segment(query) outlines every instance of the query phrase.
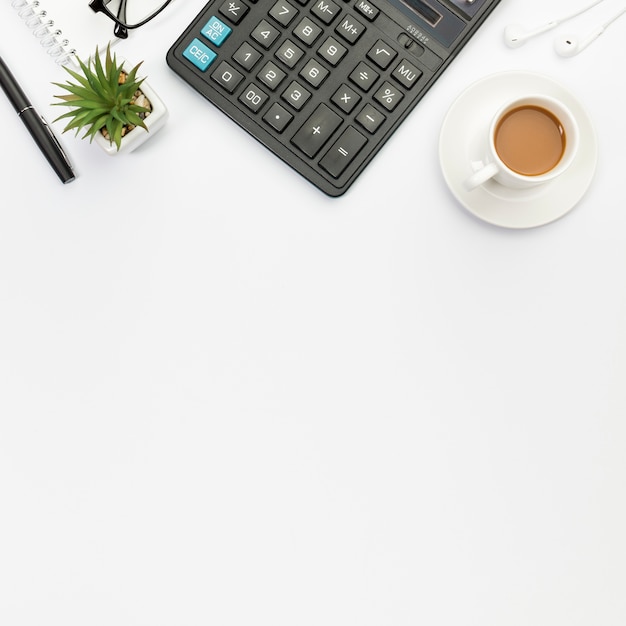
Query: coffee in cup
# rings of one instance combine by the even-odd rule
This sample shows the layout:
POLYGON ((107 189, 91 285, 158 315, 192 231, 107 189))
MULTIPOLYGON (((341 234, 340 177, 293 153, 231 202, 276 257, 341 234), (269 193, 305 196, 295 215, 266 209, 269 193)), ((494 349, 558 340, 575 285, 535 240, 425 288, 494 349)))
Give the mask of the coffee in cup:
POLYGON ((574 117, 566 106, 555 98, 542 95, 532 95, 518 98, 502 106, 493 117, 488 132, 485 160, 472 164, 474 172, 464 183, 468 190, 474 189, 491 179, 511 188, 526 188, 550 181, 562 174, 571 164, 578 150, 579 135, 578 126, 574 117))

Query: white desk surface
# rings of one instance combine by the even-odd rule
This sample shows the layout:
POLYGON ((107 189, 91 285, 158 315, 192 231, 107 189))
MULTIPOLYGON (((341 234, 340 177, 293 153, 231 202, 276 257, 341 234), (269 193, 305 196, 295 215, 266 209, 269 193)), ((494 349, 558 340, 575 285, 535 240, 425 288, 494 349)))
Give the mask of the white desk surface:
MULTIPOLYGON (((331 200, 288 168, 183 83, 165 64, 165 51, 204 4, 201 0, 176 0, 164 18, 133 34, 117 51, 133 61, 142 59, 150 81, 171 109, 167 127, 134 154, 112 158, 69 134, 61 138, 77 168, 78 180, 63 187, 40 156, 5 98, 0 98, 2 125, 2 206, 0 210, 0 622, 7 626, 247 626, 261 623, 276 626, 623 626, 626 622, 626 208, 624 200, 625 93, 623 71, 626 16, 576 58, 561 59, 552 52, 552 36, 569 30, 585 35, 624 3, 612 0, 513 51, 504 46, 501 32, 510 21, 535 26, 571 11, 569 0, 505 0, 345 196, 331 200), (559 80, 586 106, 595 124, 600 150, 597 174, 586 196, 565 218, 541 228, 514 231, 485 224, 460 207, 444 183, 437 158, 438 135, 447 109, 466 86, 491 73, 515 69, 539 72, 559 80)), ((37 47, 5 0, 0 7, 0 52, 36 105, 49 120, 57 68, 37 47)))

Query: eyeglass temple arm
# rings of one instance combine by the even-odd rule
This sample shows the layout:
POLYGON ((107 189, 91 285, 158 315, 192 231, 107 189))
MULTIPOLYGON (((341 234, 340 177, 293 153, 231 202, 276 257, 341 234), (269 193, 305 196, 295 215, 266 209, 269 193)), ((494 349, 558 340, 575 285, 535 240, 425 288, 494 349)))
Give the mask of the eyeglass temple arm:
MULTIPOLYGON (((121 39, 125 39, 128 38, 128 29, 124 26, 116 22, 114 29, 115 36, 121 39)), ((121 0, 119 8, 117 14, 118 19, 126 24, 127 19, 126 14, 127 0, 121 0)))
MULTIPOLYGON (((164 0, 160 8, 157 10, 146 19, 132 26, 125 26, 116 21, 115 23, 114 34, 119 38, 124 39, 128 37, 128 32, 129 28, 137 28, 145 24, 153 18, 160 14, 171 2, 173 0, 164 0)), ((89 3, 90 8, 95 12, 103 11, 112 17, 112 15, 110 11, 104 9, 104 5, 108 3, 111 0, 91 0, 89 3)), ((121 0, 117 15, 117 19, 121 22, 126 22, 126 10, 127 0, 121 0)))
MULTIPOLYGON (((121 39, 125 39, 128 38, 128 29, 124 26, 116 22, 115 21, 114 32, 115 36, 121 39)), ((106 13, 104 6, 109 0, 92 0, 89 4, 90 8, 95 12, 99 12, 102 11, 106 13)), ((126 8, 127 0, 122 0, 117 14, 118 19, 125 21, 126 19, 126 8)))

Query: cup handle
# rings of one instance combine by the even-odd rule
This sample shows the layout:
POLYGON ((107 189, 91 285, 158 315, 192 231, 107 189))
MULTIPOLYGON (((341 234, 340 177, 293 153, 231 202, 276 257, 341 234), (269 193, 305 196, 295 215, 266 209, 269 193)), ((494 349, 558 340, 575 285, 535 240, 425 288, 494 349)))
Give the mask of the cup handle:
POLYGON ((468 178, 465 180, 464 185, 467 190, 470 191, 481 185, 498 173, 498 168, 496 164, 491 162, 481 168, 468 178))

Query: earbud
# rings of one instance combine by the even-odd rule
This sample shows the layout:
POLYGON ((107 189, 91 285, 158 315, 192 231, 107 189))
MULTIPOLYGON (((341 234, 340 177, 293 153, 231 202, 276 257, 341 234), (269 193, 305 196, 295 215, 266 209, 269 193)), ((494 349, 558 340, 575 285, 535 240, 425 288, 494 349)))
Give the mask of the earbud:
POLYGON ((583 40, 581 40, 574 35, 566 35, 555 40, 554 45, 554 49, 559 56, 566 57, 573 57, 583 50, 597 38, 604 31, 604 27, 596 30, 583 40))
POLYGON ((559 56, 566 57, 573 57, 583 50, 605 31, 606 28, 626 12, 626 8, 620 11, 619 13, 596 29, 582 40, 574 35, 566 35, 555 40, 554 45, 554 49, 559 56))
POLYGON ((514 48, 520 47, 529 39, 535 36, 553 28, 559 24, 556 22, 552 22, 530 30, 519 24, 512 24, 505 27, 504 34, 504 38, 505 42, 509 47, 514 48))
POLYGON ((504 31, 504 40, 507 45, 512 48, 517 48, 524 44, 528 39, 547 31, 572 18, 577 16, 603 1, 604 0, 593 0, 592 3, 573 13, 532 29, 528 29, 518 24, 512 24, 507 26, 504 31))

